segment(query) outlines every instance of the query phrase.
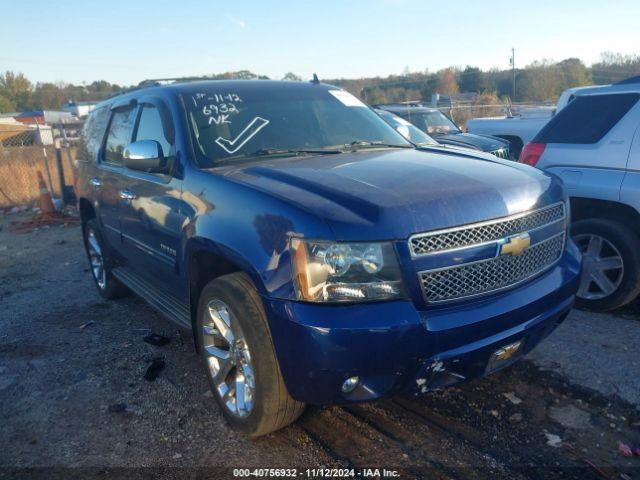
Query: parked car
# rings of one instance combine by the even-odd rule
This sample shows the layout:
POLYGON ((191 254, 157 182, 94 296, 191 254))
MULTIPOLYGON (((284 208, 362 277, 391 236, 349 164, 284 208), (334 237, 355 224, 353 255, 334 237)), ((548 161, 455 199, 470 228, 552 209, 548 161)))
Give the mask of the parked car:
POLYGON ((597 93, 603 88, 610 92, 628 90, 627 85, 640 83, 640 77, 633 77, 613 85, 604 85, 568 88, 560 96, 555 107, 523 108, 518 114, 499 117, 474 118, 467 121, 467 132, 483 135, 489 135, 505 139, 510 142, 514 157, 518 158, 524 145, 532 141, 535 136, 549 121, 554 115, 560 111, 579 95, 597 93))
POLYGON ((89 115, 78 151, 78 197, 85 245, 97 291, 108 300, 133 291, 180 326, 191 331, 215 399, 231 425, 253 436, 269 433, 297 419, 306 403, 324 405, 369 401, 403 392, 429 392, 497 371, 521 357, 552 331, 569 313, 578 284, 580 253, 567 234, 567 197, 561 182, 553 176, 522 164, 434 147, 415 148, 368 107, 342 89, 319 83, 256 81, 202 81, 140 88, 100 103, 89 115))
POLYGON ((558 175, 563 181, 571 198, 572 216, 572 236, 583 252, 584 266, 578 297, 578 305, 590 309, 604 311, 619 307, 635 299, 640 291, 640 146, 640 103, 640 84, 629 84, 623 91, 619 88, 601 88, 596 91, 581 93, 549 122, 523 150, 519 161, 558 175))
POLYGON ((431 146, 438 145, 438 142, 411 123, 399 116, 389 111, 382 109, 373 109, 386 122, 400 133, 405 138, 417 146, 431 146))
POLYGON ((420 104, 385 104, 374 107, 378 109, 389 111, 407 120, 432 137, 439 143, 452 146, 468 148, 490 153, 498 157, 507 159, 514 158, 511 153, 508 141, 495 137, 465 133, 438 109, 424 106, 420 104))

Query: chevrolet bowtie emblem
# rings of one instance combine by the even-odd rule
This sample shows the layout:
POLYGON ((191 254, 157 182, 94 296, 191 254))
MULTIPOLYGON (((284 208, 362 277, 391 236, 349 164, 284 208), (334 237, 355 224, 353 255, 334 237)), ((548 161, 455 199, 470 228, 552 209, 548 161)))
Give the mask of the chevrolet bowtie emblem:
POLYGON ((518 340, 518 342, 513 343, 501 348, 494 353, 495 358, 500 361, 508 360, 510 358, 519 350, 522 342, 518 340))
POLYGON ((505 238, 502 240, 499 246, 499 255, 519 255, 523 253, 530 245, 531 241, 530 237, 528 233, 524 233, 505 238))

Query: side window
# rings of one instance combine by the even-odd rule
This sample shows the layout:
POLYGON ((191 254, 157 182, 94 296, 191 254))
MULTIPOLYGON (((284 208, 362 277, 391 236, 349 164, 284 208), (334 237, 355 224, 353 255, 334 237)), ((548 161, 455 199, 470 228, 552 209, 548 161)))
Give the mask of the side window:
POLYGON ((109 117, 109 108, 105 106, 92 111, 85 122, 78 146, 77 158, 80 160, 95 162, 104 136, 109 117))
POLYGON ((154 140, 158 142, 162 149, 162 153, 164 157, 169 157, 174 155, 173 141, 169 132, 171 127, 170 125, 164 125, 159 109, 152 105, 144 105, 140 117, 135 140, 154 140))
POLYGON ((116 110, 113 114, 108 133, 105 148, 104 159, 105 163, 117 166, 121 166, 123 162, 123 152, 125 148, 130 142, 133 128, 135 121, 135 115, 136 109, 132 108, 125 108, 127 109, 116 110))
POLYGON ((610 94, 578 96, 549 121, 532 141, 542 143, 593 144, 599 142, 620 120, 636 103, 640 97, 638 93, 625 93, 621 94, 610 94))

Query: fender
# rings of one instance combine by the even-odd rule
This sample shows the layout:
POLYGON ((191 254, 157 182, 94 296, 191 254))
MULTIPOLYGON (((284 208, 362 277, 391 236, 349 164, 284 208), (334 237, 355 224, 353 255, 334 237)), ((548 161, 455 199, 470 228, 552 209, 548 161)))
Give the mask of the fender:
MULTIPOLYGON (((289 239, 292 235, 331 240, 336 238, 325 221, 313 214, 268 193, 232 180, 213 171, 190 168, 186 173, 182 201, 188 206, 183 211, 191 213, 186 216, 183 230, 180 262, 186 281, 190 282, 193 255, 206 252, 220 258, 222 266, 221 275, 233 271, 243 271, 250 277, 261 296, 276 299, 295 299, 296 295, 293 284, 289 251, 289 239), (200 192, 196 196, 189 192, 200 192)), ((189 298, 193 298, 193 292, 189 292, 189 298)))

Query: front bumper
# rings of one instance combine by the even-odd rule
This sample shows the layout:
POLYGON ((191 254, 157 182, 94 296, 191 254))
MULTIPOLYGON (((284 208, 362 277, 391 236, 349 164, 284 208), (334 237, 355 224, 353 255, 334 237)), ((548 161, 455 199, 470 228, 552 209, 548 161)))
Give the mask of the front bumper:
POLYGON ((500 369, 533 348, 565 319, 572 306, 578 285, 580 269, 580 255, 573 243, 568 241, 568 247, 560 261, 555 267, 526 284, 492 296, 462 304, 419 311, 410 300, 343 306, 317 305, 292 301, 263 298, 282 374, 290 394, 297 400, 313 404, 341 404, 371 400, 401 392, 428 392, 485 375, 493 351, 518 341, 521 345, 515 357, 499 364, 500 369), (358 376, 361 382, 353 392, 346 394, 341 391, 342 383, 351 376, 358 376))

